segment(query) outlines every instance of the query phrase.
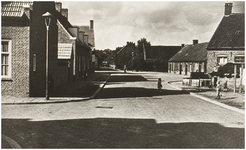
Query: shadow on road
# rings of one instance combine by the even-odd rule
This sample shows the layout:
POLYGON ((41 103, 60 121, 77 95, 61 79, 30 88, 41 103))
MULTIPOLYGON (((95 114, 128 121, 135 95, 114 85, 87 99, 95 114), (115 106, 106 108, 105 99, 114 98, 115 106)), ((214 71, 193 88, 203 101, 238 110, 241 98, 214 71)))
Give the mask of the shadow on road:
POLYGON ((190 93, 186 91, 170 90, 168 90, 162 89, 161 93, 160 91, 159 93, 157 89, 156 89, 136 88, 128 87, 124 88, 105 88, 101 91, 99 93, 96 97, 97 98, 119 98, 136 97, 149 97, 158 96, 171 95, 188 94, 190 93))
MULTIPOLYGON (((100 118, 96 119, 87 119, 44 121, 31 121, 23 119, 2 119, 2 134, 11 138, 21 145, 22 148, 244 148, 244 129, 236 128, 228 128, 215 123, 166 123, 158 124, 152 119, 129 119, 107 118, 100 118)), ((2 148, 8 147, 7 142, 2 142, 2 148)))
POLYGON ((108 81, 109 82, 133 82, 144 81, 148 81, 147 79, 139 75, 131 75, 127 74, 129 75, 123 75, 111 76, 108 81))
POLYGON ((50 96, 53 97, 88 97, 92 95, 93 95, 93 94, 99 87, 99 85, 96 85, 92 83, 87 83, 85 86, 77 88, 71 87, 71 89, 73 90, 69 91, 69 87, 68 87, 64 89, 59 89, 55 91, 50 93, 50 96))

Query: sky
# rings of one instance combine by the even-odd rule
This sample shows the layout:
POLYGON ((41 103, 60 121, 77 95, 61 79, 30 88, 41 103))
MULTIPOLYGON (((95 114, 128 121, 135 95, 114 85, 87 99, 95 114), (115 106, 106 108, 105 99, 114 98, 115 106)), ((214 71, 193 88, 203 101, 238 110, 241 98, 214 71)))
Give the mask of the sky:
POLYGON ((200 43, 209 41, 219 24, 224 14, 224 7, 225 3, 233 3, 232 13, 244 13, 245 6, 244 1, 68 1, 62 1, 62 7, 68 9, 68 20, 73 25, 90 25, 90 20, 94 20, 95 48, 100 50, 109 49, 114 50, 118 47, 122 47, 126 45, 127 41, 137 43, 141 38, 145 38, 153 45, 172 45, 191 44, 194 39, 198 39, 200 43))

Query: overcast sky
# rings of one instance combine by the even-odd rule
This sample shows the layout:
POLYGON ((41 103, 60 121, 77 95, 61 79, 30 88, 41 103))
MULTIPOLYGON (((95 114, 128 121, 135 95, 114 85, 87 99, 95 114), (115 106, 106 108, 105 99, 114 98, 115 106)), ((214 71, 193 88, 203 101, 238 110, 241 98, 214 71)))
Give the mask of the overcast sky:
POLYGON ((62 1, 63 8, 68 8, 68 19, 72 25, 89 25, 90 20, 94 20, 95 48, 103 50, 108 48, 113 50, 117 47, 125 46, 127 41, 136 42, 141 38, 145 38, 153 45, 172 45, 191 44, 193 39, 198 39, 199 43, 204 42, 208 42, 216 29, 224 14, 224 5, 228 2, 232 2, 233 4, 232 13, 240 13, 244 12, 244 1, 178 1, 157 1, 153 2, 147 1, 90 1, 62 1))

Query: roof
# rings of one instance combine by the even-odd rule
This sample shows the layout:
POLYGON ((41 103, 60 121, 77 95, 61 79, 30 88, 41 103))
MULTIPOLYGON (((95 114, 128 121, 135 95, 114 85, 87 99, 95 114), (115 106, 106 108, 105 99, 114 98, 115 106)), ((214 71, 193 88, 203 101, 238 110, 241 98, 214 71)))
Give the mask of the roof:
POLYGON ((17 2, 2 2, 1 5, 2 3, 1 10, 1 16, 4 17, 22 17, 24 13, 24 8, 26 7, 30 7, 33 3, 34 2, 29 2, 25 1, 21 2, 19 1, 17 2))
POLYGON ((91 30, 89 26, 77 26, 75 27, 79 27, 79 31, 81 31, 86 32, 83 34, 88 35, 88 43, 89 43, 93 46, 91 47, 95 47, 94 32, 94 31, 92 28, 91 30))
POLYGON ((26 14, 25 12, 25 8, 28 8, 31 12, 33 3, 31 2, 1 2, 1 12, 2 26, 30 26, 30 14, 26 14))
POLYGON ((69 33, 68 28, 73 27, 69 21, 68 21, 66 17, 61 14, 60 12, 56 11, 56 12, 55 16, 67 31, 68 31, 69 33))
POLYGON ((206 47, 207 49, 208 42, 204 43, 203 43, 192 45, 187 45, 184 47, 178 52, 170 59, 168 60, 171 62, 201 62, 206 60, 207 58, 207 52, 206 47))
POLYGON ((127 51, 131 50, 129 51, 131 51, 135 49, 136 47, 135 48, 135 43, 131 42, 127 42, 127 44, 120 49, 116 54, 117 55, 122 52, 127 51))
MULTIPOLYGON (((65 29, 71 36, 75 36, 68 30, 68 28, 75 27, 77 26, 72 26, 71 24, 66 17, 61 14, 61 13, 56 10, 56 13, 54 14, 57 19, 58 19, 61 24, 65 29)), ((86 44, 79 40, 77 43, 82 46, 88 48, 89 48, 86 44)))
POLYGON ((168 59, 169 59, 181 49, 181 46, 147 46, 146 49, 146 58, 155 58, 159 56, 160 55, 170 56, 169 57, 168 59))
POLYGON ((221 21, 215 32, 210 41, 207 49, 209 50, 214 49, 244 49, 244 40, 245 42, 244 35, 245 35, 244 30, 244 15, 245 17, 244 13, 236 13, 228 16, 224 16, 221 21))

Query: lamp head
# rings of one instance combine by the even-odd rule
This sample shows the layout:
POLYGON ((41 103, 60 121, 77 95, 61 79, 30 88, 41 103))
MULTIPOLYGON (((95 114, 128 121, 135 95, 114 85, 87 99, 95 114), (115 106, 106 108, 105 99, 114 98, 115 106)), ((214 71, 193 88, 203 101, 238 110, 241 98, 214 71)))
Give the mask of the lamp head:
POLYGON ((42 15, 45 19, 45 23, 47 27, 50 26, 51 19, 52 15, 48 12, 46 12, 46 13, 42 15))

